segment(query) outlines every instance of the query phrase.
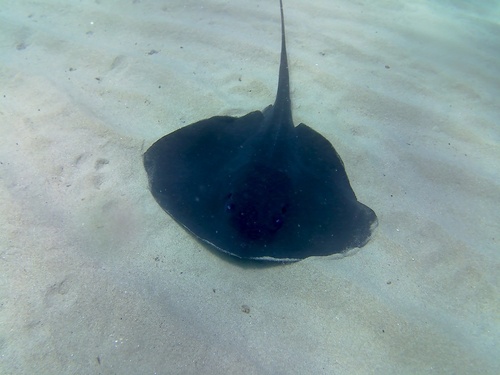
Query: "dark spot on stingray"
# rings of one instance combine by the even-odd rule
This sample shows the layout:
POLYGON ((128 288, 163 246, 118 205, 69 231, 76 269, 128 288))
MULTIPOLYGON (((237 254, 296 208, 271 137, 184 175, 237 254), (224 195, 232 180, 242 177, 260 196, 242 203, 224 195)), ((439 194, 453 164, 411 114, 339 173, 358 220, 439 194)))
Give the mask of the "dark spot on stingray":
POLYGON ((246 314, 249 314, 250 312, 250 307, 247 305, 242 305, 241 307, 241 311, 246 314))
POLYGON ((239 258, 288 262, 315 256, 330 255, 365 245, 377 223, 375 212, 358 201, 350 185, 342 160, 328 140, 305 124, 294 126, 292 118, 282 1, 280 1, 282 37, 278 87, 275 103, 260 111, 255 111, 241 117, 217 116, 193 123, 165 136, 153 144, 144 155, 144 165, 148 176, 151 193, 162 208, 201 241, 215 249, 239 258))

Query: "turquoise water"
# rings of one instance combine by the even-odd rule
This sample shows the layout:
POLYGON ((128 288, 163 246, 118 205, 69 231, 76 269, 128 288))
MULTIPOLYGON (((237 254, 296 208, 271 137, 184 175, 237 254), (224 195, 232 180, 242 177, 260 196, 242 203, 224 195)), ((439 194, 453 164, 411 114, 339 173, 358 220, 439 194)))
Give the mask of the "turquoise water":
POLYGON ((273 103, 276 88, 280 40, 278 3, 266 1, 157 2, 144 1, 4 2, 0 10, 0 206, 0 374, 130 373, 351 374, 498 373, 499 308, 498 251, 500 178, 499 173, 499 2, 334 2, 284 2, 294 118, 323 134, 341 155, 357 198, 376 210, 380 225, 369 244, 346 258, 317 257, 286 266, 267 267, 243 265, 209 252, 158 207, 149 191, 141 156, 156 139, 185 125, 216 114, 239 116, 273 103))

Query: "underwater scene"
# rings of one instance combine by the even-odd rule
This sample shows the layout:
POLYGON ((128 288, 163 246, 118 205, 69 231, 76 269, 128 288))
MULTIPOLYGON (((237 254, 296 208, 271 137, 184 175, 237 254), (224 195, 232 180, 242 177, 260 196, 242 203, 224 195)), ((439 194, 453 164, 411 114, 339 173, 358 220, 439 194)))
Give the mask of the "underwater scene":
POLYGON ((500 102, 500 1, 431 0, 402 1, 252 0, 141 0, 21 1, 5 0, 0 7, 0 374, 500 374, 500 102))

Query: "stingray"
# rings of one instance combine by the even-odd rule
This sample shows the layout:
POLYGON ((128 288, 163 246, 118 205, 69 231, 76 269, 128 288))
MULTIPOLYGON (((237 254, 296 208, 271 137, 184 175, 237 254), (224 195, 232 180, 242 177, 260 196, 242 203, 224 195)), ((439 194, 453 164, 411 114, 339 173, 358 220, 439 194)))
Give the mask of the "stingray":
POLYGON ((240 117, 217 116, 199 121, 179 129, 159 139, 144 154, 144 165, 148 176, 150 191, 162 209, 201 241, 215 249, 239 258, 274 261, 296 261, 312 256, 324 256, 343 252, 365 245, 378 221, 374 211, 358 201, 351 187, 341 158, 328 140, 305 124, 294 126, 292 117, 282 0, 280 0, 281 24, 281 53, 277 94, 274 104, 261 111, 255 111, 240 117))

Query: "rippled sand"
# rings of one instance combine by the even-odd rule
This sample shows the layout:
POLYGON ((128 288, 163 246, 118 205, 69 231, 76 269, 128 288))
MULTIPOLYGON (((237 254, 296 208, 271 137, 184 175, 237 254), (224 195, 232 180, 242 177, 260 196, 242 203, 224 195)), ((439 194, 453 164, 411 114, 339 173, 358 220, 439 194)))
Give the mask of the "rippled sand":
POLYGON ((74 1, 49 0, 28 2, 5 1, 0 11, 0 372, 4 374, 426 374, 498 374, 499 317, 500 151, 499 109, 500 83, 499 5, 434 5, 424 0, 406 4, 393 0, 371 2, 285 1, 285 12, 295 123, 304 122, 327 137, 341 155, 358 199, 376 211, 380 222, 374 237, 361 251, 342 259, 312 258, 287 266, 264 267, 241 265, 206 250, 161 210, 149 192, 141 155, 158 138, 182 126, 216 114, 239 116, 273 103, 276 88, 280 46, 278 1, 74 1))

